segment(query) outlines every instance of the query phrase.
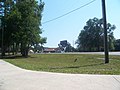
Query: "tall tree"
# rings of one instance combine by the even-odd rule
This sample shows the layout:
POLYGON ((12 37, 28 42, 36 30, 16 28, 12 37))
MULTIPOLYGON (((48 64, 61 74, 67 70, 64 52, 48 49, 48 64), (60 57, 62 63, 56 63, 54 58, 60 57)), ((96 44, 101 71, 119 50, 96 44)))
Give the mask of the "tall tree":
MULTIPOLYGON (((104 43, 103 39, 104 35, 103 28, 103 21, 102 19, 94 18, 93 19, 89 19, 86 23, 86 24, 83 29, 82 31, 81 29, 81 33, 80 33, 76 42, 76 44, 78 44, 77 48, 78 47, 81 51, 101 51, 99 50, 103 49, 104 43)), ((110 50, 114 49, 114 45, 113 47, 114 40, 113 31, 115 29, 115 25, 111 25, 109 22, 107 26, 108 28, 108 34, 109 44, 109 48, 110 50)))
POLYGON ((0 41, 2 52, 2 56, 6 55, 5 54, 5 50, 6 50, 9 43, 9 37, 6 37, 10 35, 8 33, 9 31, 7 29, 7 20, 6 19, 10 12, 10 10, 13 4, 14 0, 1 0, 0 3, 0 15, 2 19, 2 27, 0 31, 1 32, 1 36, 0 39, 1 37, 0 41))
MULTIPOLYGON (((14 49, 14 44, 16 47, 19 46, 21 47, 21 52, 22 56, 28 56, 28 51, 30 46, 36 44, 37 44, 41 42, 41 38, 40 35, 42 32, 41 27, 40 29, 41 23, 42 13, 44 5, 44 3, 40 0, 39 4, 36 0, 1 0, 0 2, 2 6, 2 9, 0 9, 1 11, 5 11, 0 15, 3 15, 4 21, 4 45, 6 50, 7 48, 12 46, 14 49)), ((1 38, 0 41, 1 43, 1 38)), ((4 53, 5 55, 5 52, 4 53)))
POLYGON ((21 46, 21 53, 23 56, 27 56, 28 54, 28 50, 30 45, 35 44, 40 42, 40 35, 42 32, 41 28, 40 30, 41 21, 42 13, 44 5, 44 3, 40 0, 40 4, 38 6, 38 2, 35 0, 18 0, 17 4, 16 4, 18 8, 18 10, 21 14, 21 18, 19 26, 20 27, 19 31, 20 30, 19 34, 20 38, 21 46))

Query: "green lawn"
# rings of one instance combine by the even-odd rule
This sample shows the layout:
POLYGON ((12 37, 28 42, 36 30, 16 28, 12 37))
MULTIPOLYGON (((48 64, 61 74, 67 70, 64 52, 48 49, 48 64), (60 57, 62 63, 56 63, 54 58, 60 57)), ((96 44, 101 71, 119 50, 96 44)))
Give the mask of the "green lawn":
POLYGON ((104 64, 104 62, 102 58, 104 58, 104 56, 102 55, 86 55, 70 54, 35 54, 31 55, 29 56, 31 57, 25 58, 18 57, 14 59, 5 59, 5 61, 9 62, 15 65, 25 69, 41 71, 53 72, 66 73, 84 74, 115 74, 120 75, 120 56, 110 56, 110 63, 108 64, 104 64), (76 63, 75 61, 74 63, 75 59, 77 59, 76 63))

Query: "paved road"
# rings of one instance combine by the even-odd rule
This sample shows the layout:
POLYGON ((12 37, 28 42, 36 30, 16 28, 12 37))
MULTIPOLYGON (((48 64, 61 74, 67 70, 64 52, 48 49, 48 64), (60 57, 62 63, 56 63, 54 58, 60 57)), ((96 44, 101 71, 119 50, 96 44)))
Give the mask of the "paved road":
MULTIPOLYGON (((104 55, 104 52, 67 52, 63 53, 39 53, 42 54, 97 54, 104 55)), ((120 55, 120 52, 109 52, 109 55, 120 55)))
POLYGON ((54 73, 42 72, 26 70, 19 68, 2 60, 0 60, 0 90, 120 90, 120 75, 97 75, 73 74, 64 74, 54 73))
MULTIPOLYGON (((103 55, 105 53, 103 52, 70 52, 68 53, 63 53, 66 54, 99 54, 103 55)), ((120 55, 120 52, 109 52, 109 55, 120 55)))

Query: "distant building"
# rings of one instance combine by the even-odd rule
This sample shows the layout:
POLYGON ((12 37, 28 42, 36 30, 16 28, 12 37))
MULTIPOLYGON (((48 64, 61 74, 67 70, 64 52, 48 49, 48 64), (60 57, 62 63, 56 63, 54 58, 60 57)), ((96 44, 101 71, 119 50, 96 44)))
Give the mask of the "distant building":
POLYGON ((73 51, 72 48, 71 44, 66 40, 62 40, 64 41, 59 41, 61 42, 57 45, 60 47, 54 48, 44 47, 43 53, 60 53, 69 52, 73 51))
POLYGON ((62 51, 58 48, 52 48, 44 47, 44 48, 43 52, 46 53, 60 53, 62 51))

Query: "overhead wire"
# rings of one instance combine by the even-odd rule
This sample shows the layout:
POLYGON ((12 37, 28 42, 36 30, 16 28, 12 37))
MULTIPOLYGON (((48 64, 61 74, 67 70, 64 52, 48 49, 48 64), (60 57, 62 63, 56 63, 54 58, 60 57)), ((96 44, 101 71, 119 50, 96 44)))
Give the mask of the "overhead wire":
POLYGON ((89 2, 73 10, 66 13, 62 15, 52 19, 44 22, 41 24, 45 24, 56 20, 63 17, 76 11, 82 8, 87 6, 96 1, 97 0, 93 0, 89 2))

